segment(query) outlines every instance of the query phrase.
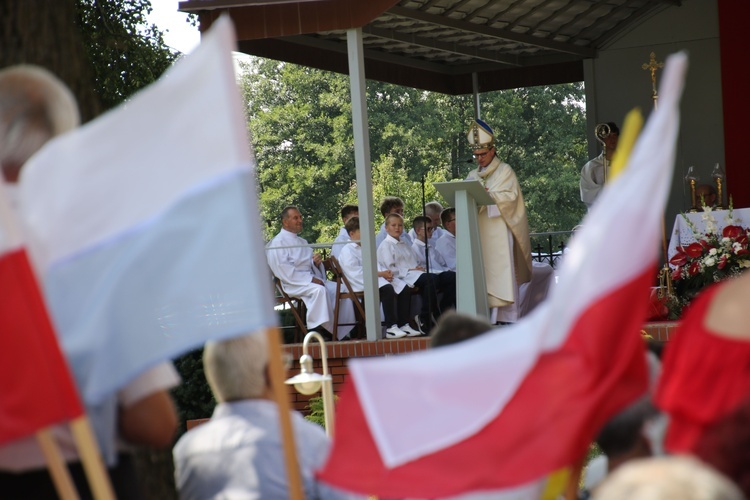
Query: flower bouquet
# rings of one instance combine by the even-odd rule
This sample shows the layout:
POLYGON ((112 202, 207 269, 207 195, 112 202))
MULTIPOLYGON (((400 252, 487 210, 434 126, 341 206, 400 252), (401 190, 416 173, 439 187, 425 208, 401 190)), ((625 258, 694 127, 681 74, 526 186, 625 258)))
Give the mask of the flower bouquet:
POLYGON ((732 209, 730 205, 725 227, 720 232, 710 207, 703 207, 704 212, 702 216, 706 229, 702 234, 686 216, 685 219, 692 231, 696 241, 686 246, 679 246, 676 253, 669 261, 672 268, 671 278, 673 283, 673 294, 667 301, 670 319, 677 319, 681 316, 683 308, 706 286, 739 275, 750 266, 750 250, 748 250, 748 239, 750 235, 750 229, 737 225, 732 215, 732 209))

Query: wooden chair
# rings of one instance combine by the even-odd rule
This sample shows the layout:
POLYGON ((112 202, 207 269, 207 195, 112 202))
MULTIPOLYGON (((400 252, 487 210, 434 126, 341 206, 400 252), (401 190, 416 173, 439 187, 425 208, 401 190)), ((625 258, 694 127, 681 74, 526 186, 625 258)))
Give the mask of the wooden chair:
POLYGON ((306 310, 305 305, 302 299, 290 296, 285 292, 279 279, 274 276, 273 278, 276 291, 276 300, 277 304, 282 304, 287 305, 294 318, 295 322, 294 342, 298 343, 302 342, 302 338, 307 334, 306 321, 306 310))
POLYGON ((350 299, 354 305, 355 315, 357 318, 357 324, 359 333, 358 338, 367 337, 364 331, 365 319, 365 313, 363 305, 364 296, 364 292, 353 292, 351 286, 336 257, 332 255, 324 262, 326 270, 330 272, 332 277, 336 284, 336 296, 334 310, 334 332, 337 331, 340 302, 343 299, 350 299))

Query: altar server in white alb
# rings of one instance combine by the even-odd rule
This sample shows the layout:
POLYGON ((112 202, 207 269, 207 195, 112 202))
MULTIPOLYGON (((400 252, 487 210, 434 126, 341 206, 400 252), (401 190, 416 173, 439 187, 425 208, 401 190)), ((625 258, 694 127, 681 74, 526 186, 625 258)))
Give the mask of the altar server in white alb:
POLYGON ((488 293, 488 305, 492 309, 491 322, 511 323, 519 319, 518 299, 520 285, 531 280, 532 266, 528 222, 522 193, 515 173, 509 165, 500 161, 496 156, 495 139, 492 129, 484 122, 478 119, 471 124, 467 137, 478 167, 467 175, 467 180, 479 180, 494 200, 496 205, 483 206, 479 208, 478 218, 484 269, 488 293))
POLYGON ((310 248, 306 240, 298 236, 303 227, 303 218, 297 207, 289 206, 283 209, 281 213, 282 230, 269 243, 266 248, 268 263, 273 273, 281 282, 283 288, 290 296, 302 299, 307 309, 307 328, 311 330, 321 327, 335 335, 339 340, 344 338, 355 323, 355 316, 352 303, 347 300, 341 302, 339 312, 339 326, 337 332, 333 332, 335 296, 335 283, 327 280, 321 257, 310 248))
POLYGON ((582 168, 580 176, 580 193, 582 202, 590 209, 602 189, 609 174, 610 165, 618 144, 619 133, 619 129, 613 121, 608 123, 598 125, 595 132, 597 139, 602 145, 603 149, 601 154, 587 162, 582 168))

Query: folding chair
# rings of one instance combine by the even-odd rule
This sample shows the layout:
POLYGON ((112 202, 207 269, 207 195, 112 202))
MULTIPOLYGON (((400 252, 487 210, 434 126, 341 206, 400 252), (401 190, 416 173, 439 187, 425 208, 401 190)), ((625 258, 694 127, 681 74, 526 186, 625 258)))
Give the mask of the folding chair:
POLYGON ((359 333, 358 337, 362 338, 366 336, 364 332, 365 318, 365 313, 363 305, 364 296, 364 292, 353 292, 351 286, 336 257, 332 255, 324 262, 326 270, 330 272, 336 284, 336 296, 334 310, 334 332, 337 331, 340 300, 345 299, 350 299, 354 305, 355 313, 358 319, 356 324, 358 327, 359 333))
POLYGON ((289 310, 291 311, 295 321, 294 342, 298 343, 302 342, 302 338, 307 334, 306 321, 306 310, 305 305, 302 299, 290 296, 285 292, 279 279, 274 276, 273 278, 276 291, 276 300, 277 304, 283 304, 288 305, 289 310))

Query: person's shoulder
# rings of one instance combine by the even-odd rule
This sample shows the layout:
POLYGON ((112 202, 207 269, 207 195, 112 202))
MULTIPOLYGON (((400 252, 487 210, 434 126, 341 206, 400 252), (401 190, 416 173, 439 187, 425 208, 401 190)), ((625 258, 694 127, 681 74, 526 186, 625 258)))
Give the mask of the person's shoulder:
POLYGON ((301 446, 308 447, 324 448, 326 451, 330 444, 330 440, 321 426, 306 419, 299 413, 291 411, 292 423, 295 430, 295 435, 299 438, 301 446))

